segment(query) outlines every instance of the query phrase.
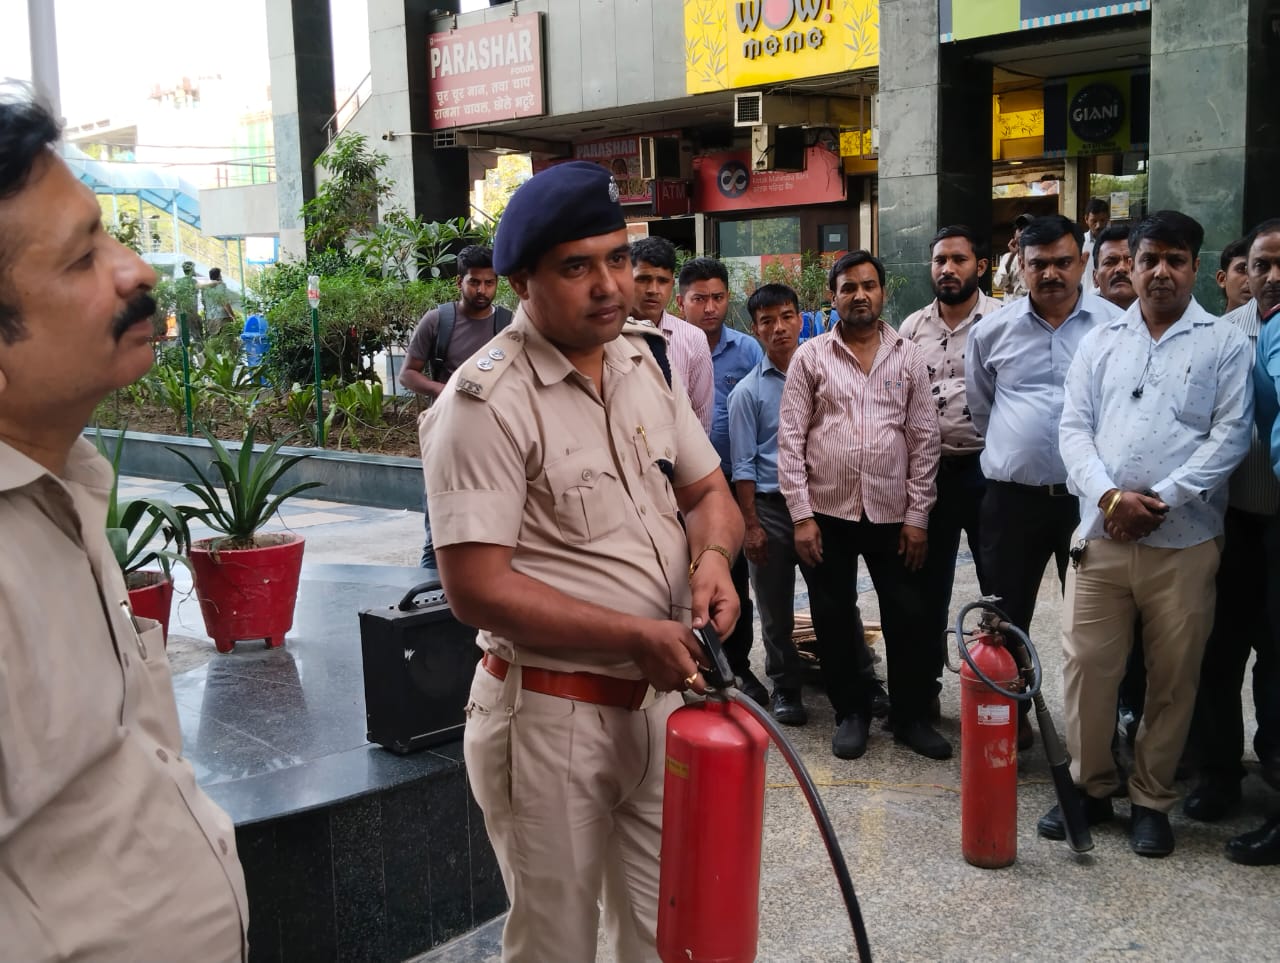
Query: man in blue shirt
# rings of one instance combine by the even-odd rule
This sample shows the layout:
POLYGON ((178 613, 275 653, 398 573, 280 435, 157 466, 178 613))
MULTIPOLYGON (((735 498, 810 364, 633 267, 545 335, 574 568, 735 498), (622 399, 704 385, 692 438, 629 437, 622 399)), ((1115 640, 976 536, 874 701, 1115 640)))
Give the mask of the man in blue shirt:
MULTIPOLYGON (((1141 617, 1148 690, 1127 790, 1131 804, 1130 846, 1138 855, 1160 857, 1173 852, 1174 839, 1167 815, 1177 800, 1174 778, 1194 709, 1200 663, 1213 621, 1215 585, 1229 477, 1248 451, 1253 414, 1251 344, 1239 329, 1208 314, 1192 297, 1203 230, 1195 220, 1177 211, 1159 211, 1142 220, 1129 235, 1138 300, 1119 318, 1096 328, 1082 339, 1067 378, 1059 444, 1072 491, 1080 497, 1082 550, 1067 578, 1063 620, 1064 714, 1073 775, 1090 822, 1103 822, 1112 816, 1111 794, 1121 785, 1111 750, 1117 689, 1132 642, 1135 615, 1141 617)), ((1042 837, 1063 839, 1062 815, 1056 805, 1037 825, 1042 837)))
MULTIPOLYGON (((1280 266, 1280 218, 1264 221, 1255 229, 1248 254, 1247 271, 1261 328, 1254 377, 1257 425, 1260 436, 1270 443, 1269 457, 1276 476, 1280 476, 1280 439, 1277 435, 1277 390, 1280 386, 1280 266)), ((1268 612, 1271 631, 1270 673, 1263 698, 1273 707, 1280 698, 1275 668, 1280 656, 1280 522, 1273 518, 1265 537, 1267 554, 1268 612)), ((1226 846, 1226 856, 1233 861, 1250 865, 1280 865, 1280 815, 1274 815, 1259 828, 1230 839, 1226 846)), ((1261 748, 1257 746, 1262 764, 1261 775, 1275 788, 1280 789, 1280 759, 1263 760, 1261 748)), ((1255 701, 1259 699, 1255 674, 1255 701)))
MULTIPOLYGON (((731 476, 728 400, 731 391, 764 356, 756 338, 725 325, 729 304, 728 275, 725 265, 714 259, 699 256, 686 262, 679 273, 677 302, 686 321, 703 331, 711 349, 714 378, 714 408, 710 439, 721 459, 721 466, 727 481, 731 476)), ((769 693, 751 671, 749 657, 754 631, 746 556, 739 554, 732 568, 733 581, 739 597, 740 615, 734 630, 724 642, 725 653, 744 693, 763 705, 769 702, 769 693)))
MULTIPOLYGON (((1067 472, 1058 450, 1058 430, 1063 402, 1063 382, 1081 339, 1096 326, 1120 315, 1117 306, 1081 288, 1085 259, 1081 252, 1082 236, 1075 224, 1059 214, 1031 220, 1020 236, 1024 276, 1030 294, 1010 302, 975 326, 969 337, 965 376, 966 397, 974 425, 985 438, 980 465, 987 482, 980 513, 980 554, 987 590, 1001 598, 1000 607, 1014 624, 1029 632, 1046 563, 1055 557, 1060 584, 1064 582, 1071 534, 1079 520, 1078 503, 1066 487, 1067 472)), ((1029 703, 1020 703, 1018 748, 1030 749, 1034 738, 1027 715, 1029 703)))

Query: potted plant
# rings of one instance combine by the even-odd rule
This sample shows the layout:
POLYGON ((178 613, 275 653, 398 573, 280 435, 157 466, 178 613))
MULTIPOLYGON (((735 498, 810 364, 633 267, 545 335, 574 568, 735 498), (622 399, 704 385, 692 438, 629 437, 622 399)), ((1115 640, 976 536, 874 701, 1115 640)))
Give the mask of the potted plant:
POLYGON ((184 512, 164 499, 150 497, 118 501, 119 464, 124 445, 123 430, 113 452, 109 453, 100 432, 95 435, 95 443, 103 457, 109 457, 113 470, 113 484, 109 495, 106 522, 106 537, 125 578, 131 608, 134 614, 160 622, 166 645, 173 590, 171 567, 174 561, 190 566, 185 554, 191 545, 189 529, 184 512), (144 568, 152 563, 158 565, 158 570, 144 568), (159 546, 151 544, 158 537, 162 540, 159 546))
POLYGON ((222 535, 196 540, 188 551, 195 575, 195 585, 205 625, 219 652, 232 652, 236 641, 265 638, 268 647, 282 646, 286 632, 292 627, 305 539, 293 533, 261 534, 260 530, 287 499, 323 483, 303 482, 273 496, 271 491, 290 468, 313 453, 281 454, 280 449, 297 435, 275 441, 254 461, 253 452, 255 425, 248 424, 239 453, 234 457, 205 427, 202 431, 214 456, 211 465, 223 484, 223 489, 185 453, 170 449, 189 465, 200 481, 185 485, 205 506, 183 509, 222 535))

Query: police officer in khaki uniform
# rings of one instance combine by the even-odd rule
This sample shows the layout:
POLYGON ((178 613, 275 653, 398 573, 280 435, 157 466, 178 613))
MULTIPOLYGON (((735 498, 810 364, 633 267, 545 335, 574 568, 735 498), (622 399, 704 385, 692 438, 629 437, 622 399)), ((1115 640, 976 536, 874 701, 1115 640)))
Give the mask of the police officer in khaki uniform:
POLYGON ((572 161, 539 173, 514 193, 498 229, 494 261, 521 299, 515 320, 460 368, 421 424, 422 455, 443 584, 457 617, 480 628, 478 642, 485 654, 473 680, 464 745, 468 773, 500 865, 511 906, 503 937, 505 961, 592 960, 595 956, 602 893, 609 939, 620 961, 657 960, 655 946, 665 722, 684 690, 704 691, 692 627, 710 623, 723 636, 739 615, 729 567, 740 546, 743 524, 719 469, 719 461, 683 391, 671 387, 660 335, 651 325, 627 324, 632 278, 625 224, 614 179, 599 165, 572 161))

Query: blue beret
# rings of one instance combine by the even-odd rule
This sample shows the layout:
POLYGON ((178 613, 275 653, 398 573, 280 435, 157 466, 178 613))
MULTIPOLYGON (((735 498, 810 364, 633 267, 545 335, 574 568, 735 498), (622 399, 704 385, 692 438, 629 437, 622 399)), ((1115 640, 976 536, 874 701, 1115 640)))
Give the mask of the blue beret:
POLYGON ((626 223, 619 201, 618 185, 609 171, 597 163, 574 161, 555 165, 533 176, 515 191, 500 219, 495 238, 493 260, 496 274, 510 275, 524 268, 532 268, 544 253, 559 244, 625 229, 626 223))

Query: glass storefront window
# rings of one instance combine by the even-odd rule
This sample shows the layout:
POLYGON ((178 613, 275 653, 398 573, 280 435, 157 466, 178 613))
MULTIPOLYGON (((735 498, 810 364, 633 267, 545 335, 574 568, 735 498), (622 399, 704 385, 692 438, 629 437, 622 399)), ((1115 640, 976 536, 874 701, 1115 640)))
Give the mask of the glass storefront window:
POLYGON ((720 257, 748 257, 764 255, 797 254, 802 252, 800 216, 783 216, 731 221, 722 221, 717 226, 717 238, 720 257))
POLYGON ((1148 173, 1143 171, 1138 173, 1124 174, 1091 174, 1089 178, 1089 197, 1096 197, 1109 201, 1111 222, 1123 224, 1134 224, 1147 214, 1148 173))

